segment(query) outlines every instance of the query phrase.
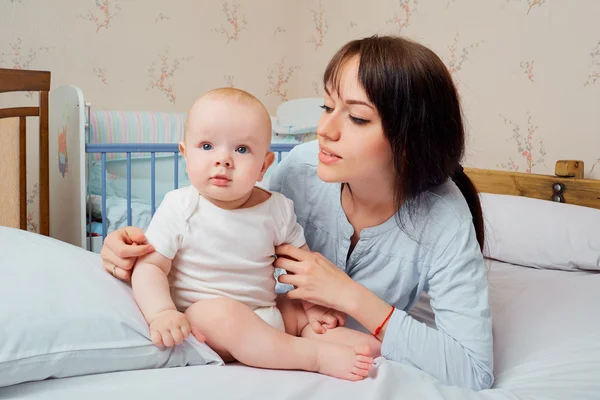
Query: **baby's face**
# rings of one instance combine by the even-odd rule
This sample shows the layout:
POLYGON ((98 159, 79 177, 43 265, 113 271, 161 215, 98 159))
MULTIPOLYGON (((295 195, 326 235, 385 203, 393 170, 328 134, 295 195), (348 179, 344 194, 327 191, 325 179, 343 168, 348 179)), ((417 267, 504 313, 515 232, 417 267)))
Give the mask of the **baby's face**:
POLYGON ((230 99, 205 99, 193 107, 189 115, 185 141, 180 148, 186 160, 186 170, 192 184, 203 196, 223 202, 236 201, 250 193, 257 181, 261 180, 270 164, 269 153, 271 135, 270 122, 265 112, 257 105, 230 99))

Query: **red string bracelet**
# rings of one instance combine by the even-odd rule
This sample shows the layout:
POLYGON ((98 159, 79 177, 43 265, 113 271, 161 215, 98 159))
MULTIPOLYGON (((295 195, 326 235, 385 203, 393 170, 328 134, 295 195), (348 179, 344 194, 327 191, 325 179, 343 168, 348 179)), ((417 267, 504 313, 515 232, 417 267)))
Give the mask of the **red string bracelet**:
POLYGON ((392 308, 390 312, 381 324, 382 325, 378 326, 373 334, 374 338, 375 337, 376 339, 380 332, 383 327, 387 322, 392 315, 395 309, 392 305, 392 308))

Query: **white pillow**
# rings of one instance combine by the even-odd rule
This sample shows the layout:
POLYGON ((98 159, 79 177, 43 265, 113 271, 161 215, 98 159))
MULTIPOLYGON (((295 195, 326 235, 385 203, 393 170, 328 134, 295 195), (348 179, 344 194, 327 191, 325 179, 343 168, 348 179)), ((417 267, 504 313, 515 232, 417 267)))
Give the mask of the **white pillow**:
POLYGON ((276 116, 272 121, 272 129, 275 134, 300 134, 313 132, 315 131, 323 110, 320 108, 323 104, 323 98, 300 98, 283 102, 277 107, 276 116))
POLYGON ((485 223, 486 244, 484 252, 487 257, 514 264, 535 268, 565 270, 600 270, 600 210, 586 207, 516 196, 482 193, 480 195, 485 223))
POLYGON ((148 327, 132 296, 131 288, 104 271, 98 255, 54 239, 21 230, 0 227, 0 326, 0 387, 35 380, 125 370, 208 364, 222 364, 221 360, 207 345, 198 342, 191 336, 181 345, 165 350, 158 349, 150 342, 148 327))

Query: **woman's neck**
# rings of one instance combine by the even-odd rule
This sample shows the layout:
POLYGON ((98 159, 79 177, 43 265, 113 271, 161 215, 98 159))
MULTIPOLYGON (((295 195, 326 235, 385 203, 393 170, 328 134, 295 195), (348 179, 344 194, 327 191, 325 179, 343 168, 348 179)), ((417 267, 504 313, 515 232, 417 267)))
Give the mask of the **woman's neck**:
POLYGON ((395 199, 394 182, 390 179, 382 179, 380 180, 371 180, 367 182, 355 182, 344 184, 342 192, 342 205, 345 212, 350 221, 354 225, 362 225, 361 229, 368 227, 379 225, 387 220, 396 213, 397 209, 394 199, 395 199))

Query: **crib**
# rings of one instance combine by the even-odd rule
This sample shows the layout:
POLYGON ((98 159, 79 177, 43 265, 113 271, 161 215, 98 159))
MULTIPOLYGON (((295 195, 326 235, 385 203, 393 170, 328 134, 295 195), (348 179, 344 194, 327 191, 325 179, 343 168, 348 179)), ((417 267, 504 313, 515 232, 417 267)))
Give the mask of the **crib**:
MULTIPOLYGON (((74 86, 59 86, 50 93, 50 141, 55 147, 55 168, 51 172, 51 229, 50 236, 94 252, 99 252, 107 234, 122 227, 134 225, 144 229, 149 225, 151 218, 167 192, 190 184, 183 159, 179 153, 178 142, 182 139, 186 113, 131 111, 97 111, 85 100, 82 90, 74 86)), ((272 115, 273 135, 271 149, 276 155, 275 162, 258 186, 268 187, 268 180, 272 170, 296 144, 315 139, 316 120, 314 116, 294 129, 282 119, 272 115)), ((305 99, 302 106, 306 108, 305 99)))

